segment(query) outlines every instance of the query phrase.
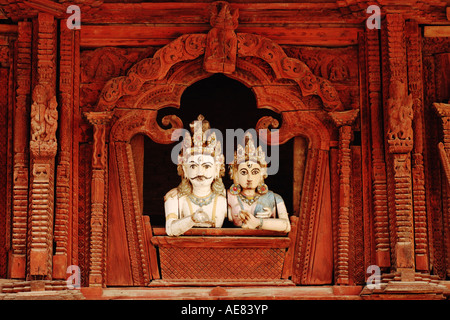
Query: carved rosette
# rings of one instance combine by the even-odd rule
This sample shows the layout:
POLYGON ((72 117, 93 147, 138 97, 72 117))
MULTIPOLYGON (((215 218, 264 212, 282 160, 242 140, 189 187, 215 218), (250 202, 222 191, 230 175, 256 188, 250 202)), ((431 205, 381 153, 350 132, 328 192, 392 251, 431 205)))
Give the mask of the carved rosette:
POLYGON ((339 189, 339 205, 337 245, 336 284, 345 285, 349 285, 349 279, 350 225, 350 219, 352 207, 351 204, 351 187, 350 183, 351 179, 351 156, 350 143, 352 139, 352 126, 359 113, 359 109, 342 112, 331 112, 329 114, 335 124, 339 129, 339 151, 338 162, 340 186, 339 189))
POLYGON ((113 112, 104 111, 106 112, 86 112, 85 117, 94 127, 93 143, 92 166, 91 195, 90 248, 89 287, 104 286, 104 270, 105 266, 104 262, 105 256, 105 240, 106 216, 105 212, 106 204, 107 176, 106 177, 107 163, 106 127, 112 118, 113 112))

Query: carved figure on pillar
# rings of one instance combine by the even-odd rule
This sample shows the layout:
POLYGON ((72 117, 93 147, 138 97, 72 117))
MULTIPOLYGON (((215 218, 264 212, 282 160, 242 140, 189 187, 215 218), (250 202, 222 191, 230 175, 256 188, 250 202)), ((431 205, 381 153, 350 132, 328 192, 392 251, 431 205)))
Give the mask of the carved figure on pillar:
POLYGON ((289 232, 291 228, 287 211, 285 204, 281 196, 269 190, 263 179, 267 177, 267 164, 265 160, 265 154, 260 146, 256 148, 251 134, 247 133, 244 139, 244 145, 238 145, 233 162, 230 166, 230 175, 234 183, 230 188, 227 195, 228 203, 228 217, 236 226, 240 226, 245 229, 261 229, 285 232, 289 232))
MULTIPOLYGON (((389 122, 388 140, 391 147, 402 147, 406 148, 406 152, 410 152, 412 150, 413 140, 413 129, 412 125, 413 115, 413 100, 411 94, 406 94, 407 90, 406 84, 396 80, 391 83, 390 88, 391 98, 388 99, 388 109, 390 113, 389 122)), ((398 153, 396 152, 390 151, 393 153, 398 153)))
POLYGON ((221 228, 227 211, 224 185, 221 178, 224 174, 224 157, 222 153, 221 145, 213 131, 208 137, 209 124, 201 114, 190 126, 193 136, 186 133, 183 143, 183 147, 178 158, 178 173, 183 179, 177 189, 173 189, 166 194, 164 201, 167 234, 171 236, 177 236, 182 234, 193 227, 212 227, 221 228))
POLYGON ((31 151, 37 155, 43 150, 52 151, 56 154, 56 132, 58 124, 58 116, 56 95, 50 98, 48 96, 49 89, 41 84, 37 84, 33 91, 32 97, 34 102, 31 106, 31 139, 30 143, 31 151))

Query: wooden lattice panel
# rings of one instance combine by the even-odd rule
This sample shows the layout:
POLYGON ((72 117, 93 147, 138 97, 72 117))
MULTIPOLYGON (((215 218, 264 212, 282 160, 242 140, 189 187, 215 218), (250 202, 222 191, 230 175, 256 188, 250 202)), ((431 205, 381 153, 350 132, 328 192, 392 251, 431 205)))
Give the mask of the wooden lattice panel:
POLYGON ((203 280, 219 279, 228 280, 267 280, 280 279, 286 250, 281 248, 202 248, 162 247, 160 250, 160 261, 162 275, 162 279, 169 280, 190 280, 188 279, 203 280))

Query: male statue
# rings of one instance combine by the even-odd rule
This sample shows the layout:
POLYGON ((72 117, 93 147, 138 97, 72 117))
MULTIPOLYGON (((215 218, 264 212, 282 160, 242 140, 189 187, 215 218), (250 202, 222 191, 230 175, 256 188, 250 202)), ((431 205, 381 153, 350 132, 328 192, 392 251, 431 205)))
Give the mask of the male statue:
POLYGON ((208 135, 210 127, 209 122, 205 120, 203 116, 199 115, 197 120, 190 124, 193 137, 186 133, 178 159, 178 174, 183 178, 178 188, 170 190, 164 198, 165 202, 166 232, 169 236, 180 236, 193 227, 210 227, 221 228, 227 213, 227 201, 225 195, 225 188, 221 178, 225 173, 224 158, 221 148, 221 144, 217 140, 214 132, 208 135))

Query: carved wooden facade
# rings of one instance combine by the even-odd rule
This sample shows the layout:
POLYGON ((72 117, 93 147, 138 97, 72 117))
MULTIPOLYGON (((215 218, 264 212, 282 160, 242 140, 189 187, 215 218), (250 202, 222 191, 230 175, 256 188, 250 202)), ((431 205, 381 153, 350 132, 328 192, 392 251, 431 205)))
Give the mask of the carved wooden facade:
MULTIPOLYGON (((304 287, 322 285, 334 288, 330 297, 447 299, 450 286, 450 106, 450 22, 444 1, 400 1, 387 5, 381 4, 381 29, 370 29, 366 26, 368 1, 289 2, 284 4, 252 1, 181 2, 75 1, 81 11, 81 29, 69 29, 66 24, 68 2, 45 0, 0 2, 0 80, 0 117, 5 125, 0 128, 0 279, 0 299, 28 291, 64 291, 69 266, 80 267, 81 292, 87 297, 104 298, 118 287, 224 287, 220 294, 230 294, 225 288, 255 286, 262 288, 284 287, 295 290, 300 298, 304 287), (168 237, 156 218, 163 213, 163 201, 158 212, 146 212, 144 191, 150 184, 143 172, 150 166, 174 166, 155 157, 144 159, 145 153, 173 143, 171 134, 197 117, 183 106, 183 94, 195 85, 216 75, 222 75, 245 86, 254 98, 256 109, 269 112, 250 125, 256 129, 279 129, 278 143, 269 133, 259 137, 269 144, 292 145, 290 162, 281 157, 280 165, 291 162, 292 186, 286 187, 292 199, 290 216, 292 228, 289 234, 233 228, 191 230, 181 237, 168 237), (376 266, 381 275, 379 286, 373 285, 369 266, 376 266)), ((228 121, 236 116, 224 109, 208 110, 228 121)), ((178 181, 164 181, 161 187, 169 191, 178 181)))

